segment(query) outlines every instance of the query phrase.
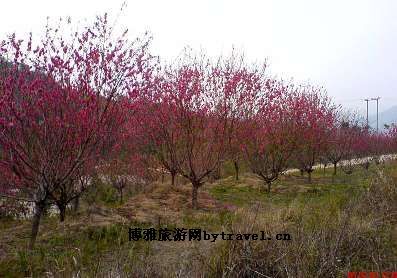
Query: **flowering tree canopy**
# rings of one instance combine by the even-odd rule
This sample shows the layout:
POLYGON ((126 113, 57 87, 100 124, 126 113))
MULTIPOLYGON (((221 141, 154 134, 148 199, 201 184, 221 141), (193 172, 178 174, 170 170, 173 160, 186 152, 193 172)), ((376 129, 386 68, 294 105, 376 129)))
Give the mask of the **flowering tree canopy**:
POLYGON ((311 182, 311 174, 319 156, 325 152, 333 125, 336 117, 336 109, 332 104, 329 99, 324 93, 321 88, 310 86, 302 86, 299 90, 298 96, 294 98, 295 104, 295 109, 298 114, 294 118, 295 124, 299 129, 296 137, 297 141, 295 158, 301 171, 307 172, 309 176, 309 182, 311 182))
POLYGON ((60 208, 62 222, 67 203, 78 196, 82 189, 75 184, 82 176, 87 175, 105 153, 112 150, 125 120, 123 113, 127 93, 138 91, 151 71, 149 65, 152 58, 148 51, 149 39, 128 42, 125 31, 120 37, 114 37, 106 15, 98 18, 93 24, 80 31, 68 33, 68 27, 61 31, 62 26, 71 27, 70 22, 60 22, 59 27, 55 28, 47 26, 44 38, 34 46, 32 36, 26 41, 20 40, 14 35, 1 42, 0 55, 8 64, 1 67, 0 90, 0 144, 2 151, 1 169, 9 174, 12 188, 18 189, 36 204, 36 215, 34 219, 31 245, 33 245, 42 210, 50 202, 54 202, 60 208))

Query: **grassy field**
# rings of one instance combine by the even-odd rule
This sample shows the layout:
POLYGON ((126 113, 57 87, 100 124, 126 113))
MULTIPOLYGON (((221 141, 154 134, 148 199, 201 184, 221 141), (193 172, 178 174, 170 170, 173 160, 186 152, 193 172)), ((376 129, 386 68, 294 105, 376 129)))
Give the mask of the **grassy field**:
POLYGON ((143 192, 135 192, 122 204, 118 204, 113 192, 101 184, 102 190, 95 195, 98 200, 94 206, 83 202, 79 213, 69 213, 65 223, 59 223, 57 217, 45 217, 40 228, 37 245, 35 251, 28 251, 27 247, 30 231, 30 221, 24 220, 0 219, 0 277, 186 277, 346 277, 347 271, 378 271, 397 270, 397 259, 396 198, 397 164, 393 162, 385 165, 373 165, 368 172, 358 166, 351 176, 340 172, 333 178, 331 169, 314 171, 312 184, 307 184, 307 178, 295 173, 283 176, 273 184, 271 192, 267 193, 261 180, 247 172, 242 173, 239 181, 235 181, 228 168, 224 172, 224 178, 205 185, 199 192, 199 211, 190 209, 191 186, 180 183, 172 188, 168 183, 152 185, 143 192), (269 234, 289 233, 293 239, 289 241, 199 241, 166 242, 128 241, 128 227, 202 228, 210 232, 246 233, 264 231, 269 234))

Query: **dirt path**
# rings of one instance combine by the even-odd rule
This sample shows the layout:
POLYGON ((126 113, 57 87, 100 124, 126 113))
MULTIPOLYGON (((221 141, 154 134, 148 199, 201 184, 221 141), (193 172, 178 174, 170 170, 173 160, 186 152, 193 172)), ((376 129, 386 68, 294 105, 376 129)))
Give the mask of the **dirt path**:
MULTIPOLYGON (((356 159, 349 161, 351 160, 343 160, 338 163, 339 167, 341 165, 348 165, 350 162, 352 165, 356 165, 363 164, 369 160, 375 159, 375 157, 366 157, 364 158, 356 159)), ((381 155, 379 159, 380 162, 384 162, 390 160, 395 159, 397 158, 397 154, 389 154, 387 155, 381 155)), ((283 174, 293 173, 301 171, 299 169, 293 168, 294 169, 289 169, 283 172, 283 174)), ((325 165, 320 163, 313 166, 313 169, 319 169, 323 167, 325 165)), ((327 163, 326 168, 332 168, 333 166, 333 164, 328 164, 327 163)))

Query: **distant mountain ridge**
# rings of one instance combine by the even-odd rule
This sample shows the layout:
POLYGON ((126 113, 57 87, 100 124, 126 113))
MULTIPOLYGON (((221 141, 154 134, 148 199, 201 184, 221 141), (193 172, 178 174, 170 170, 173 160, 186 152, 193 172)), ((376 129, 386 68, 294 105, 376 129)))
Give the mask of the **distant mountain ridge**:
MULTIPOLYGON (((384 130, 385 128, 385 124, 388 125, 390 125, 394 123, 397 124, 397 105, 379 113, 379 128, 380 130, 384 130)), ((376 114, 374 114, 369 117, 369 124, 372 128, 376 128, 376 114)))

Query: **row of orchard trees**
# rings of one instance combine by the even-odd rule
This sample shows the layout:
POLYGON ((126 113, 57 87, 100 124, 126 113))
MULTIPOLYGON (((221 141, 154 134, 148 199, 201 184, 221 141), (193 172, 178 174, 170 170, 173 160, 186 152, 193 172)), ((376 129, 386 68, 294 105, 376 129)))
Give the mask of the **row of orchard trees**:
POLYGON ((243 161, 263 180, 269 191, 272 183, 289 167, 297 167, 311 175, 314 165, 325 158, 336 166, 340 161, 392 152, 394 147, 391 135, 372 134, 352 117, 343 117, 321 88, 307 85, 303 86, 269 77, 266 66, 246 63, 243 56, 234 54, 214 60, 188 51, 172 64, 161 64, 149 52, 150 38, 146 36, 129 42, 126 31, 117 37, 106 16, 96 18, 93 24, 74 32, 69 32, 70 20, 54 28, 47 26, 44 38, 35 43, 31 35, 25 42, 12 35, 0 43, 0 187, 2 195, 34 203, 30 248, 34 245, 43 211, 52 203, 60 209, 60 221, 64 221, 67 205, 81 196, 91 184, 89 177, 95 172, 101 172, 122 192, 126 176, 144 176, 148 171, 162 167, 170 173, 173 184, 178 174, 192 183, 192 206, 197 209, 197 191, 220 167, 227 159, 234 163, 238 180, 239 165, 243 161))

